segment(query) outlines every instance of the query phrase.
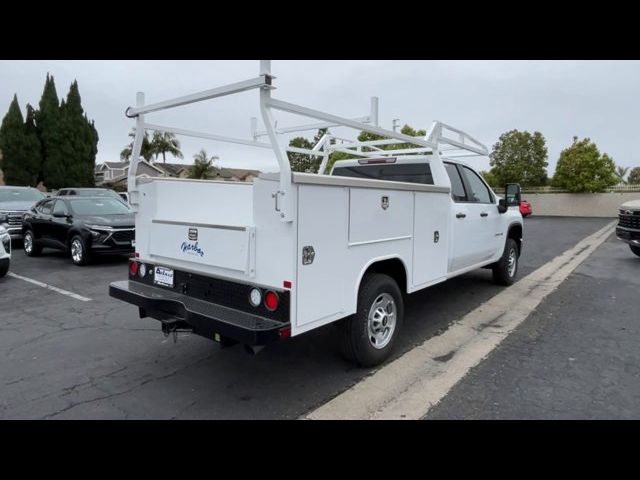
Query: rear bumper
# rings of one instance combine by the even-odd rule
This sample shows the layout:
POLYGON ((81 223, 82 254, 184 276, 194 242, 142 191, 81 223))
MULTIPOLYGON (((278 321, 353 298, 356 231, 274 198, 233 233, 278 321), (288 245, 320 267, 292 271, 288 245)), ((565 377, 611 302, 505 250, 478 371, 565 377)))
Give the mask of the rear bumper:
POLYGON ((149 316, 161 321, 165 325, 183 321, 197 334, 213 340, 218 338, 235 340, 246 345, 259 346, 271 343, 281 338, 281 330, 287 329, 291 324, 269 319, 184 295, 168 289, 143 284, 139 282, 125 280, 111 283, 109 289, 110 296, 135 305, 139 307, 141 317, 149 316))

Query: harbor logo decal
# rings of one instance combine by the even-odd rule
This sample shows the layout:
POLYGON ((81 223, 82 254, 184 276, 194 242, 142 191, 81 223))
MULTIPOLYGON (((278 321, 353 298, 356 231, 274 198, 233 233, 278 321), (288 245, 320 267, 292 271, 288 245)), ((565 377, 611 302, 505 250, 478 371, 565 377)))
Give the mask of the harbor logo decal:
POLYGON ((187 242, 183 242, 180 248, 182 252, 190 255, 194 255, 202 257, 206 254, 199 245, 197 241, 195 243, 187 242))

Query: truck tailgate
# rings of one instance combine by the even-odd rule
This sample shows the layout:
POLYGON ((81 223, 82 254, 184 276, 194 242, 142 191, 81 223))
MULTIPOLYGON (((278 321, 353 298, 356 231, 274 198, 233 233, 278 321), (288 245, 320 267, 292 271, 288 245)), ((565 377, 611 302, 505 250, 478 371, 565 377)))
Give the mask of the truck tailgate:
POLYGON ((149 253, 154 256, 174 259, 245 272, 248 273, 251 259, 250 248, 253 244, 251 240, 251 227, 218 226, 166 221, 157 219, 152 221, 150 232, 149 253))
POLYGON ((232 270, 246 274, 253 274, 255 229, 253 225, 253 185, 234 182, 194 181, 182 179, 156 179, 139 186, 144 199, 136 222, 145 223, 144 228, 137 224, 137 251, 144 256, 149 255, 167 263, 186 262, 232 270))

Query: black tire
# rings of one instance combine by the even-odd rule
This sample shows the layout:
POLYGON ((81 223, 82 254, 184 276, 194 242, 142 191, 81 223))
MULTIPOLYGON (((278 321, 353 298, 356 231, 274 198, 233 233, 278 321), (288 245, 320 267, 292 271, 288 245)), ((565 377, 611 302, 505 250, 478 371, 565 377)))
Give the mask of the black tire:
POLYGON ((8 259, 7 262, 1 262, 0 265, 0 278, 3 278, 8 273, 10 266, 10 262, 8 259))
POLYGON ((72 262, 76 265, 81 266, 87 265, 91 261, 90 254, 87 248, 86 243, 80 235, 74 235, 71 239, 69 243, 69 251, 71 258, 72 262), (79 247, 79 250, 76 250, 76 247, 79 247))
POLYGON ((630 245, 630 248, 633 253, 638 256, 640 256, 640 247, 638 247, 630 245))
POLYGON ((24 251, 27 256, 31 257, 35 257, 40 255, 42 251, 42 247, 38 246, 37 241, 32 231, 27 229, 24 233, 22 242, 24 251))
POLYGON ((395 280, 386 274, 367 274, 363 279, 359 290, 356 313, 337 324, 341 354, 348 360, 356 363, 362 367, 371 367, 381 364, 389 357, 403 322, 404 307, 402 294, 395 280), (369 314, 378 299, 379 308, 385 312, 394 311, 395 322, 393 327, 387 327, 389 319, 385 314, 382 320, 377 322, 373 321, 372 325, 378 324, 381 337, 385 337, 377 349, 372 343, 369 327, 369 314), (387 309, 383 308, 384 303, 390 300, 394 303, 387 304, 387 309), (385 328, 389 328, 388 333, 385 328))
POLYGON ((508 238, 505 244, 505 248, 501 258, 493 267, 493 280, 495 284, 506 286, 512 285, 515 281, 517 273, 519 260, 519 252, 517 244, 515 240, 511 238, 508 238), (515 266, 510 269, 510 257, 513 256, 513 262, 515 262, 515 266))

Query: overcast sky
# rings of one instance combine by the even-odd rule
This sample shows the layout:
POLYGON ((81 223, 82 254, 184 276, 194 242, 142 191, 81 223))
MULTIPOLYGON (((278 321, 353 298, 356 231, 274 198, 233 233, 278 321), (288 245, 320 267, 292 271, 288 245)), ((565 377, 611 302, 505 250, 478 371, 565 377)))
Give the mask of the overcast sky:
MULTIPOLYGON (((640 166, 640 154, 635 150, 640 106, 640 61, 307 61, 277 60, 272 62, 272 73, 277 77, 273 97, 343 116, 356 117, 368 114, 370 96, 380 97, 380 125, 390 129, 394 118, 418 128, 427 128, 433 120, 439 120, 465 130, 491 148, 501 133, 513 129, 539 131, 546 137, 549 154, 549 174, 553 173, 560 151, 571 143, 573 136, 589 137, 620 166, 640 166)), ((24 113, 27 103, 38 105, 47 71, 54 75, 59 98, 65 96, 73 79, 78 80, 83 106, 90 119, 94 119, 100 136, 97 161, 117 161, 121 150, 129 141, 127 134, 135 122, 124 115, 126 107, 135 104, 135 92, 145 91, 147 104, 250 78, 258 74, 258 61, 0 61, 0 115, 4 116, 15 92, 24 113)), ((257 90, 242 94, 148 115, 147 121, 176 127, 249 138, 250 116, 259 116, 257 90)), ((271 151, 182 137, 182 150, 188 163, 200 148, 220 156, 220 166, 276 171, 277 165, 271 151)), ((297 121, 296 117, 278 113, 279 126, 287 126, 297 121)), ((488 169, 488 159, 473 160, 479 169, 488 169)))

